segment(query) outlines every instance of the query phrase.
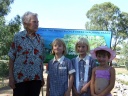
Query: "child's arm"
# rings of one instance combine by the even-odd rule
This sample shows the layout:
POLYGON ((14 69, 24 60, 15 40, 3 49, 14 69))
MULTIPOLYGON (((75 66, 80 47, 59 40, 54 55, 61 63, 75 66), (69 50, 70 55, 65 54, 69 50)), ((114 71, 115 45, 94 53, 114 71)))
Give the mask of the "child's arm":
POLYGON ((50 93, 49 95, 50 92, 49 93, 50 90, 50 86, 49 82, 50 84, 49 79, 49 75, 48 73, 47 79, 47 83, 46 88, 47 86, 46 91, 46 96, 50 96, 50 93))
POLYGON ((87 92, 87 90, 90 85, 91 80, 90 82, 89 80, 89 82, 85 84, 82 88, 80 92, 80 94, 82 94, 86 92, 87 92))
POLYGON ((70 74, 69 77, 69 84, 68 89, 65 94, 65 96, 70 96, 70 92, 72 88, 73 84, 74 78, 73 74, 70 74))
POLYGON ((91 95, 94 96, 98 96, 100 95, 96 95, 94 90, 95 86, 95 72, 96 68, 93 68, 92 73, 91 81, 90 85, 91 95))
POLYGON ((110 70, 110 83, 106 89, 104 90, 99 94, 97 95, 100 96, 104 96, 109 94, 114 87, 115 83, 115 69, 112 67, 110 70))
POLYGON ((72 87, 72 94, 74 94, 74 96, 79 96, 80 95, 77 91, 74 85, 72 87))

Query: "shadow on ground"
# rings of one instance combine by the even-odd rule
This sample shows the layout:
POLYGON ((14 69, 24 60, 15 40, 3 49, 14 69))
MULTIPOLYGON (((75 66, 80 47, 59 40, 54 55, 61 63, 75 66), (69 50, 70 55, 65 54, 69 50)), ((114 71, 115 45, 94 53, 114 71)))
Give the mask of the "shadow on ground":
POLYGON ((5 86, 5 87, 0 88, 0 94, 7 93, 8 94, 12 94, 12 88, 11 90, 9 86, 5 86))

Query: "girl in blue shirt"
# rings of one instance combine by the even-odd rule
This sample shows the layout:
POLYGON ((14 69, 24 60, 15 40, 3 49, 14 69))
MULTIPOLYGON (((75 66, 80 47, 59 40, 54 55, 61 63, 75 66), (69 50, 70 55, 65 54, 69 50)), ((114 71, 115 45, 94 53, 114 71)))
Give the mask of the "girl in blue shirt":
POLYGON ((49 61, 48 66, 48 72, 47 83, 46 96, 70 96, 70 93, 72 86, 74 78, 73 79, 73 74, 75 71, 72 66, 72 64, 70 60, 71 59, 69 59, 64 56, 66 53, 66 46, 63 40, 59 39, 55 39, 52 43, 52 53, 54 56, 54 58, 53 59, 49 61))
POLYGON ((75 74, 74 79, 73 90, 72 88, 73 95, 71 96, 91 96, 90 87, 90 82, 91 78, 92 70, 96 65, 94 59, 91 59, 93 58, 88 55, 88 54, 90 51, 90 47, 87 39, 83 38, 81 38, 76 42, 75 49, 75 50, 78 54, 78 56, 72 59, 72 62, 74 67, 76 71, 75 74))

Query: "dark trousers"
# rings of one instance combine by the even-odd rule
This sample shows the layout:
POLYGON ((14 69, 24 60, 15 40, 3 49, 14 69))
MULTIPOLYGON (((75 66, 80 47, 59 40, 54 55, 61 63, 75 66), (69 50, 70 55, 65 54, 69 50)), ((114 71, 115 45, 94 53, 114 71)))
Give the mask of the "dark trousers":
POLYGON ((32 80, 34 81, 29 81, 15 84, 16 88, 14 89, 13 90, 13 96, 39 96, 42 82, 40 81, 42 80, 32 80))

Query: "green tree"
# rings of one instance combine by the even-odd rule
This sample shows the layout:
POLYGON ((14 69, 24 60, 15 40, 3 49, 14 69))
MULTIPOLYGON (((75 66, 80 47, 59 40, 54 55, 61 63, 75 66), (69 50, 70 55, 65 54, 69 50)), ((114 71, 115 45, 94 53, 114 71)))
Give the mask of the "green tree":
POLYGON ((9 62, 6 61, 0 61, 0 80, 2 80, 2 86, 5 86, 4 81, 4 77, 5 79, 8 75, 9 71, 8 67, 9 68, 7 63, 9 62))
POLYGON ((120 58, 118 63, 121 65, 124 65, 127 70, 128 70, 128 42, 122 42, 122 46, 120 50, 120 58))
POLYGON ((3 16, 7 15, 10 11, 10 4, 11 4, 15 1, 13 0, 0 0, 0 17, 3 16))
MULTIPOLYGON (((20 17, 19 15, 16 16, 9 21, 9 23, 6 22, 5 17, 9 13, 11 8, 10 9, 10 4, 11 4, 15 1, 13 0, 0 0, 0 60, 3 59, 8 59, 4 57, 7 57, 7 54, 9 50, 13 37, 16 31, 17 33, 20 29, 21 24, 20 17)), ((1 78, 4 86, 4 79, 7 75, 8 77, 8 66, 7 62, 1 62, 4 60, 0 61, 0 80, 1 78)))
POLYGON ((4 56, 7 55, 8 52, 12 41, 13 37, 16 31, 17 33, 20 29, 20 17, 18 15, 13 19, 15 20, 11 20, 7 26, 4 21, 3 24, 0 25, 0 31, 1 29, 0 36, 0 56, 4 57, 2 56, 6 57, 4 56))
POLYGON ((128 26, 127 27, 128 23, 128 13, 124 12, 121 12, 119 8, 110 2, 106 2, 101 4, 96 4, 93 6, 92 7, 87 13, 86 15, 89 20, 90 21, 86 22, 85 26, 87 30, 105 30, 109 31, 108 30, 112 32, 113 38, 114 39, 113 42, 113 49, 116 50, 116 46, 122 42, 123 40, 127 38, 128 34, 127 30, 128 26))
POLYGON ((14 17, 14 18, 9 21, 9 23, 7 23, 5 19, 5 15, 7 15, 10 11, 10 4, 11 4, 15 1, 13 0, 1 0, 0 3, 1 7, 0 5, 0 58, 2 59, 3 56, 4 58, 7 54, 9 50, 13 37, 16 31, 17 33, 20 29, 21 25, 20 16, 18 15, 14 17))

